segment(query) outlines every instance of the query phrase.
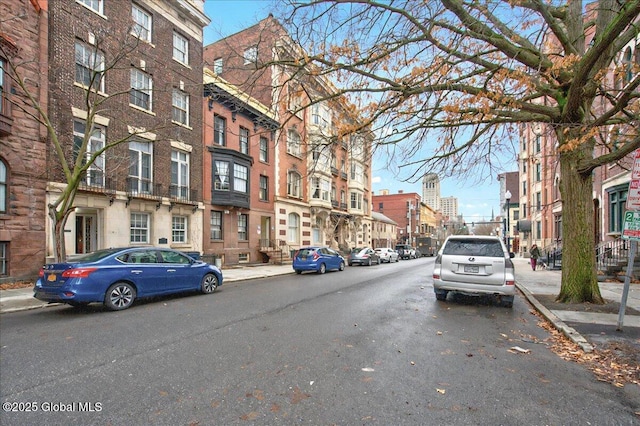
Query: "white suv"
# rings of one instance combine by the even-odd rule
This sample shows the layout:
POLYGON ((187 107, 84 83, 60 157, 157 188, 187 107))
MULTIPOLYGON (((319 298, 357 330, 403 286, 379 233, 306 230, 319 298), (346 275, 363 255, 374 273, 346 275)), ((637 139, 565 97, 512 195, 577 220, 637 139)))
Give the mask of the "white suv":
POLYGON ((511 259, 515 255, 508 252, 501 239, 497 237, 487 236, 458 235, 448 237, 445 241, 436 258, 433 274, 433 281, 434 289, 437 300, 444 301, 450 291, 473 295, 485 294, 496 295, 503 307, 512 307, 515 293, 515 284, 514 265, 511 259))
POLYGON ((381 262, 391 263, 392 262, 398 262, 399 258, 399 254, 394 250, 390 248, 376 248, 375 251, 379 256, 381 262))

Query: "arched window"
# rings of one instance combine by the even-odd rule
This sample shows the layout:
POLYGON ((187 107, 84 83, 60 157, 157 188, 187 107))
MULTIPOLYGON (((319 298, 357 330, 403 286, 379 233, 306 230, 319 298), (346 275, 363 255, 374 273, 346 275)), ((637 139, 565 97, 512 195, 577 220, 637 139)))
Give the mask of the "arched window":
POLYGON ((7 213, 8 199, 8 174, 7 172, 8 168, 4 161, 0 158, 0 213, 7 213))
POLYGON ((293 171, 289 171, 287 175, 287 195, 291 197, 301 198, 301 175, 297 172, 293 171))
POLYGON ((298 214, 294 213, 290 213, 288 216, 288 242, 299 243, 300 227, 300 218, 298 214))
POLYGON ((291 154, 300 158, 301 154, 301 139, 299 133, 294 129, 289 129, 287 133, 287 153, 291 154))

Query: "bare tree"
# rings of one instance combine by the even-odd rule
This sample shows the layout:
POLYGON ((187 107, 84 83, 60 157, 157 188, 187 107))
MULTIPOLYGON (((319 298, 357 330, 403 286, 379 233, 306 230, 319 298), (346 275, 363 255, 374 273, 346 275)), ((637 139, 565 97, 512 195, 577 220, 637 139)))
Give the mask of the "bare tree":
MULTIPOLYGON (((84 87, 82 102, 86 114, 82 140, 74 139, 73 143, 61 139, 55 124, 50 118, 51 113, 35 95, 32 88, 25 79, 22 70, 30 59, 20 59, 20 55, 2 50, 3 57, 7 58, 6 75, 11 81, 15 92, 11 98, 12 106, 18 109, 46 128, 49 141, 55 160, 50 166, 52 170, 60 170, 65 185, 60 194, 47 205, 47 212, 52 224, 53 236, 54 257, 57 262, 65 261, 66 257, 65 236, 64 231, 66 222, 70 214, 75 210, 74 203, 78 191, 83 183, 87 182, 87 174, 105 174, 102 160, 107 152, 141 134, 150 130, 141 128, 114 138, 103 144, 97 144, 91 141, 97 129, 96 117, 105 111, 113 108, 118 99, 130 94, 129 90, 105 95, 103 83, 108 74, 128 69, 128 56, 137 49, 138 38, 129 36, 130 29, 119 34, 105 29, 93 28, 94 43, 81 51, 76 50, 76 81, 84 87)), ((123 157, 114 163, 127 164, 128 158, 123 157)), ((110 157, 117 160, 117 153, 110 157)), ((67 107, 71 110, 71 104, 69 100, 67 107)))
POLYGON ((582 2, 504 1, 321 0, 290 1, 286 15, 280 18, 293 40, 307 50, 301 56, 277 62, 294 76, 305 72, 331 79, 339 89, 329 97, 347 95, 362 118, 353 125, 372 128, 377 137, 377 149, 384 149, 400 168, 411 169, 410 178, 419 179, 426 171, 465 179, 480 174, 489 177, 502 170, 504 158, 513 159, 518 134, 535 122, 556 139, 561 174, 560 189, 563 206, 563 257, 562 286, 558 299, 565 302, 602 302, 596 277, 592 192, 592 173, 595 168, 619 161, 640 146, 638 87, 640 80, 638 70, 617 60, 625 47, 637 39, 640 0, 604 0, 584 6, 582 2), (616 127, 615 150, 609 137, 601 139, 616 127))

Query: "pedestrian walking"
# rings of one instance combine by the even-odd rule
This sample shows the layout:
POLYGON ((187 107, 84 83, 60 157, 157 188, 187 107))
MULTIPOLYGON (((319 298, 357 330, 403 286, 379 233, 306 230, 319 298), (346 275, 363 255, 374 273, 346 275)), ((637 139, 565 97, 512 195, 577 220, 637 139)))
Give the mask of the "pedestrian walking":
POLYGON ((540 250, 536 244, 533 244, 530 249, 530 256, 531 260, 530 261, 533 271, 537 270, 536 269, 538 258, 542 257, 541 256, 540 250))

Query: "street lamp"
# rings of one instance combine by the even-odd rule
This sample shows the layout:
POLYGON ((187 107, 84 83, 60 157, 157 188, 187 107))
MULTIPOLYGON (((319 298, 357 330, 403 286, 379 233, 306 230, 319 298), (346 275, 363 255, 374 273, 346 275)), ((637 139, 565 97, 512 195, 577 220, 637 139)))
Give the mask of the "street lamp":
POLYGON ((512 196, 511 192, 508 189, 505 194, 506 201, 507 207, 507 211, 506 224, 507 224, 505 233, 507 241, 507 249, 509 253, 510 251, 510 223, 509 225, 510 217, 510 200, 512 196))

